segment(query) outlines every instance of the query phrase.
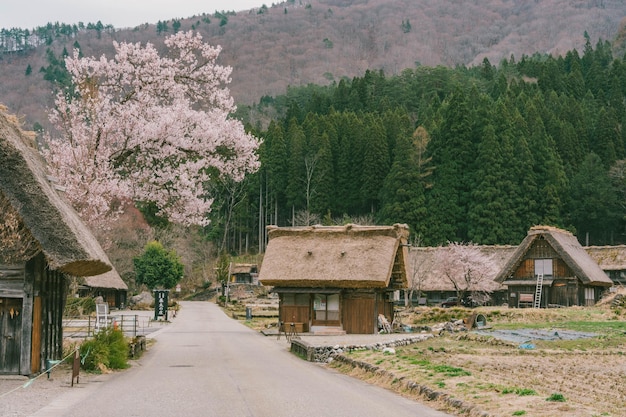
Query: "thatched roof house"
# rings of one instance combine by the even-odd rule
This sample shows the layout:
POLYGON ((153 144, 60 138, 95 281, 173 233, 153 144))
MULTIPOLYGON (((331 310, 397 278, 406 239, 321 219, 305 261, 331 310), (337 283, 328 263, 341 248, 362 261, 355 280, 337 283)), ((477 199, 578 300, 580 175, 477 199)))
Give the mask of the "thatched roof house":
POLYGON ((541 306, 556 305, 591 305, 598 301, 605 289, 613 284, 611 280, 596 262, 580 244, 574 235, 567 231, 549 226, 535 226, 529 230, 527 235, 495 278, 496 281, 508 287, 510 304, 516 305, 523 299, 528 303, 537 304, 541 306))
POLYGON ((245 263, 236 263, 231 265, 230 272, 230 282, 235 283, 258 284, 258 268, 257 264, 245 263))
POLYGON ((65 273, 77 276, 87 276, 100 274, 108 271, 112 268, 102 248, 74 210, 61 197, 50 183, 46 174, 45 166, 30 137, 19 129, 11 120, 11 116, 0 112, 0 194, 18 214, 25 227, 30 233, 43 253, 50 268, 65 273))
POLYGON ((127 302, 127 298, 128 286, 122 279, 115 268, 103 274, 82 278, 83 283, 80 288, 79 293, 81 296, 100 297, 108 304, 110 308, 123 308, 127 302))
POLYGON ((44 164, 34 145, 33 137, 20 130, 16 118, 6 114, 0 109, 0 340, 9 345, 0 350, 0 373, 29 375, 41 371, 41 365, 48 359, 59 359, 62 354, 62 316, 65 297, 67 275, 86 276, 102 274, 111 270, 111 264, 99 244, 71 207, 65 202, 48 181, 44 164))
MULTIPOLYGON (((427 297, 429 303, 437 303, 446 299, 447 297, 456 296, 456 291, 453 282, 446 278, 437 261, 439 256, 438 252, 447 250, 447 247, 411 247, 408 254, 409 287, 419 296, 419 292, 427 297)), ((476 248, 483 254, 492 259, 496 267, 493 271, 493 275, 489 278, 493 280, 510 258, 517 247, 508 245, 477 245, 476 248)), ((504 286, 500 285, 499 290, 505 290, 504 286)))
POLYGON ((585 247, 584 249, 606 274, 610 277, 614 284, 621 285, 626 285, 626 245, 618 245, 614 246, 595 246, 585 247))
POLYGON ((408 229, 407 225, 381 226, 368 226, 349 225, 345 226, 322 226, 287 228, 268 227, 269 241, 259 274, 259 280, 263 285, 275 287, 274 291, 280 295, 280 320, 300 322, 305 330, 318 331, 327 331, 331 328, 351 333, 372 333, 377 331, 378 314, 383 314, 391 320, 393 316, 392 298, 389 293, 407 286, 407 273, 406 268, 408 229))
POLYGON ((389 226, 368 226, 349 225, 345 226, 320 226, 287 228, 269 227, 269 243, 264 258, 259 279, 264 285, 275 286, 334 288, 387 288, 392 282, 399 288, 406 288, 406 242, 408 238, 408 230, 401 225, 389 226), (396 255, 401 263, 394 268, 396 255))

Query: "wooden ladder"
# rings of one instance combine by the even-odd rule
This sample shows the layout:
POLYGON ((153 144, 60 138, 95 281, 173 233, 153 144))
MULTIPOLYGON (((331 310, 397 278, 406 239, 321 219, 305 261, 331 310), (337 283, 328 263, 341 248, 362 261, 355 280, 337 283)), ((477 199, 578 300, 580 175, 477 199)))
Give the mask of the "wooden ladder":
POLYGON ((538 274, 537 279, 536 289, 534 301, 534 308, 540 308, 542 292, 543 283, 544 275, 542 274, 538 274))

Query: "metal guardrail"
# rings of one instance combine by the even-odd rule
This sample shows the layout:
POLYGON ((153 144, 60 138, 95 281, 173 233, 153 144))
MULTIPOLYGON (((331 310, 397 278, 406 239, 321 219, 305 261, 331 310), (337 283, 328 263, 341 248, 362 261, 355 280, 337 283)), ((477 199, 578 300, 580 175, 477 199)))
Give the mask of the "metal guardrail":
POLYGON ((108 315, 105 323, 98 323, 96 317, 67 317, 63 318, 63 336, 69 338, 85 338, 92 337, 101 328, 116 328, 122 331, 125 336, 134 338, 138 336, 143 336, 156 330, 154 326, 151 326, 153 322, 150 318, 142 315, 132 314, 124 314, 116 315, 108 315))

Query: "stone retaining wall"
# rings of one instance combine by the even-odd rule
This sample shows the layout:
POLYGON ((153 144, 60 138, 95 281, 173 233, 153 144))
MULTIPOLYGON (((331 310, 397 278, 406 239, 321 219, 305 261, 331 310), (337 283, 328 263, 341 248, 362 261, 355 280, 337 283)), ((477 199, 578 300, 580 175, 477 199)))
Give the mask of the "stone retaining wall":
POLYGON ((328 362, 338 355, 357 350, 382 350, 386 348, 390 348, 408 345, 423 341, 434 336, 431 334, 421 334, 404 337, 405 338, 384 342, 378 342, 370 344, 338 344, 331 346, 318 346, 310 344, 300 339, 295 338, 291 340, 291 352, 311 362, 328 362))

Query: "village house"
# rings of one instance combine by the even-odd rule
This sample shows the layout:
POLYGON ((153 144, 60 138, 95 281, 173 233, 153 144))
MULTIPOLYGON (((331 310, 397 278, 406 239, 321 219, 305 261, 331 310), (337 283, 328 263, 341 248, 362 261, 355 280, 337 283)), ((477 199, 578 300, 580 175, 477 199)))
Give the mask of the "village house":
POLYGON ((109 309, 123 309, 127 304, 128 285, 122 279, 116 269, 106 272, 106 273, 94 276, 82 277, 82 284, 79 285, 77 294, 81 297, 92 297, 90 298, 102 297, 103 301, 109 306, 109 309))
POLYGON ((584 247, 585 250, 607 275, 612 280, 614 287, 622 286, 626 286, 626 245, 617 245, 613 246, 594 246, 584 247))
POLYGON ((112 267, 102 248, 74 211, 61 197, 50 183, 46 175, 44 163, 35 147, 33 138, 18 128, 15 118, 0 111, 0 374, 29 375, 36 374, 44 370, 43 365, 47 360, 57 360, 62 358, 62 319, 69 276, 83 277, 102 274, 110 271, 112 267))
MULTIPOLYGON (((543 273, 543 280, 541 284, 541 301, 537 307, 594 304, 607 290, 626 285, 626 245, 582 247, 571 233, 557 228, 545 226, 536 226, 530 230, 524 241, 518 246, 478 245, 477 249, 493 260, 496 266, 492 278, 498 281, 499 287, 490 293, 491 297, 483 302, 493 305, 504 305, 508 304, 512 307, 534 307, 537 290, 537 279, 540 273, 539 268, 547 268, 543 273), (567 287, 569 287, 570 297, 563 297, 567 287), (579 291, 588 295, 575 296, 574 293, 579 291), (550 274, 550 264, 554 270, 550 274), (519 268, 512 273, 511 268, 519 268), (514 274, 507 279, 506 274, 514 274), (535 264, 538 269, 535 274, 535 264)), ((409 251, 408 266, 408 288, 401 291, 399 303, 410 303, 414 305, 439 305, 450 297, 456 297, 457 293, 453 283, 441 272, 441 266, 437 264, 438 253, 446 247, 411 247, 409 251)))
POLYGON ((251 264, 237 263, 231 265, 230 272, 230 283, 249 284, 258 284, 258 268, 256 264, 251 264))
MULTIPOLYGON (((438 305, 450 298, 458 296, 454 283, 446 277, 437 261, 440 257, 437 252, 445 251, 447 247, 410 247, 408 262, 408 289, 400 291, 399 302, 403 304, 420 305, 438 305)), ((496 267, 488 278, 494 280, 497 274, 510 258, 517 246, 477 245, 476 249, 486 256, 492 259, 496 267)), ((475 294, 470 293, 468 296, 476 298, 476 303, 488 305, 498 305, 506 302, 506 287, 500 284, 496 289, 488 293, 475 294)))
POLYGON ((588 306, 594 305, 614 283, 592 257, 580 244, 574 235, 567 231, 550 226, 535 226, 530 229, 527 235, 495 278, 497 282, 507 287, 508 305, 514 307, 588 306))
POLYGON ((279 320, 284 323, 294 323, 298 330, 318 334, 371 334, 379 331, 379 315, 383 315, 388 322, 393 322, 393 298, 394 292, 407 286, 407 274, 406 270, 408 226, 396 224, 392 226, 320 226, 285 228, 268 226, 269 241, 259 273, 259 280, 263 285, 272 287, 279 297, 279 320))

